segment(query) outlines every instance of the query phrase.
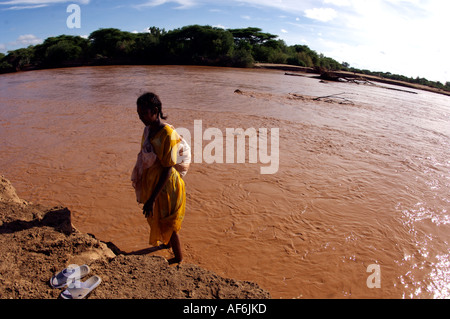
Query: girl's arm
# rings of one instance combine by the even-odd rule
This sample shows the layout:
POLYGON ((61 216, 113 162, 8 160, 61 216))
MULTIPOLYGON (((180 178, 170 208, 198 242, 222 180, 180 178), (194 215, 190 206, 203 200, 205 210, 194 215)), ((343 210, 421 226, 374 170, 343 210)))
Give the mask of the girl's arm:
POLYGON ((172 167, 163 167, 163 169, 158 182, 152 194, 148 200, 144 205, 143 210, 143 214, 144 214, 146 218, 151 214, 153 214, 153 209, 154 203, 161 191, 166 184, 170 177, 172 167))

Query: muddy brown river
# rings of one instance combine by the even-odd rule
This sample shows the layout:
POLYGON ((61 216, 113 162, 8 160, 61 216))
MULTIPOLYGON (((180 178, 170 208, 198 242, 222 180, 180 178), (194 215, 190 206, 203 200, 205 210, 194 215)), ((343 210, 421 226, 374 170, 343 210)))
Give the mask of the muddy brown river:
MULTIPOLYGON (((88 67, 34 71, 0 76, 0 172, 13 183, 20 197, 36 203, 67 206, 72 212, 73 224, 81 231, 93 234, 102 241, 110 241, 127 253, 148 248, 149 228, 136 201, 130 178, 139 148, 143 127, 136 113, 136 98, 143 93, 151 90, 160 96, 168 123, 191 134, 191 145, 194 162, 186 176, 187 204, 186 215, 180 234, 186 262, 200 265, 225 277, 256 282, 271 293, 273 298, 450 298, 450 97, 412 89, 396 91, 393 86, 322 83, 311 77, 288 76, 276 70, 170 66, 118 66, 114 67, 88 67), (238 140, 241 136, 245 142, 243 155, 239 158, 238 140), (235 138, 235 146, 231 147, 225 142, 235 138), (264 167, 270 174, 261 174, 264 167)), ((171 257, 168 250, 151 253, 171 257)))

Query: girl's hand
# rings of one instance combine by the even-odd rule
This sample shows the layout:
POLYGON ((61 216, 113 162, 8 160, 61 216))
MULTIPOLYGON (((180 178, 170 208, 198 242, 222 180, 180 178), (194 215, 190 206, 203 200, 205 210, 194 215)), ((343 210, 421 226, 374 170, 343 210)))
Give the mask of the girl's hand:
POLYGON ((156 199, 169 179, 171 172, 172 167, 164 167, 160 177, 156 186, 153 192, 148 201, 144 204, 143 211, 144 216, 147 218, 150 216, 153 216, 153 209, 156 199))
POLYGON ((152 198, 150 198, 144 205, 143 209, 143 213, 146 218, 153 215, 153 208, 155 200, 152 198))

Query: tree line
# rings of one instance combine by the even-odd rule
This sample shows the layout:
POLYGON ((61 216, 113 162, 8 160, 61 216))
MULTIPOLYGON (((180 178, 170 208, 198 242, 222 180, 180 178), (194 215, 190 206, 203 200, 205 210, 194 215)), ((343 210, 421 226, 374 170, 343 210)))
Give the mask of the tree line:
POLYGON ((366 70, 360 70, 352 68, 346 63, 340 63, 333 59, 318 53, 305 45, 295 45, 289 46, 276 35, 263 32, 261 28, 253 27, 237 29, 225 29, 209 26, 191 25, 169 31, 155 27, 150 27, 146 33, 132 33, 113 28, 100 29, 92 32, 87 39, 79 36, 63 35, 48 38, 41 44, 10 51, 6 55, 0 53, 0 73, 34 69, 89 65, 131 64, 148 65, 176 64, 181 65, 201 65, 235 67, 252 67, 255 62, 295 65, 319 70, 334 71, 342 70, 400 79, 408 82, 425 84, 439 88, 450 90, 450 81, 444 85, 438 82, 432 82, 425 79, 413 79, 387 73, 379 74, 366 70))

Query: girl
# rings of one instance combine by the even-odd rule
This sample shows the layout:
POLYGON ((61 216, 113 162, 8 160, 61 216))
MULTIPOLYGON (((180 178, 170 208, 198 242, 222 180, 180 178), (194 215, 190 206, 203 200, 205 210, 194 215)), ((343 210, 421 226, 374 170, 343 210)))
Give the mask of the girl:
POLYGON ((132 175, 133 186, 135 187, 138 202, 144 203, 143 212, 151 228, 150 237, 150 244, 156 246, 162 242, 162 248, 172 247, 175 257, 168 262, 177 264, 183 260, 178 232, 181 228, 181 224, 185 214, 186 195, 185 190, 185 184, 179 173, 174 167, 177 163, 177 148, 182 139, 170 125, 161 123, 161 119, 166 119, 162 112, 160 98, 152 93, 145 93, 137 99, 137 112, 145 127, 137 162, 132 175))

